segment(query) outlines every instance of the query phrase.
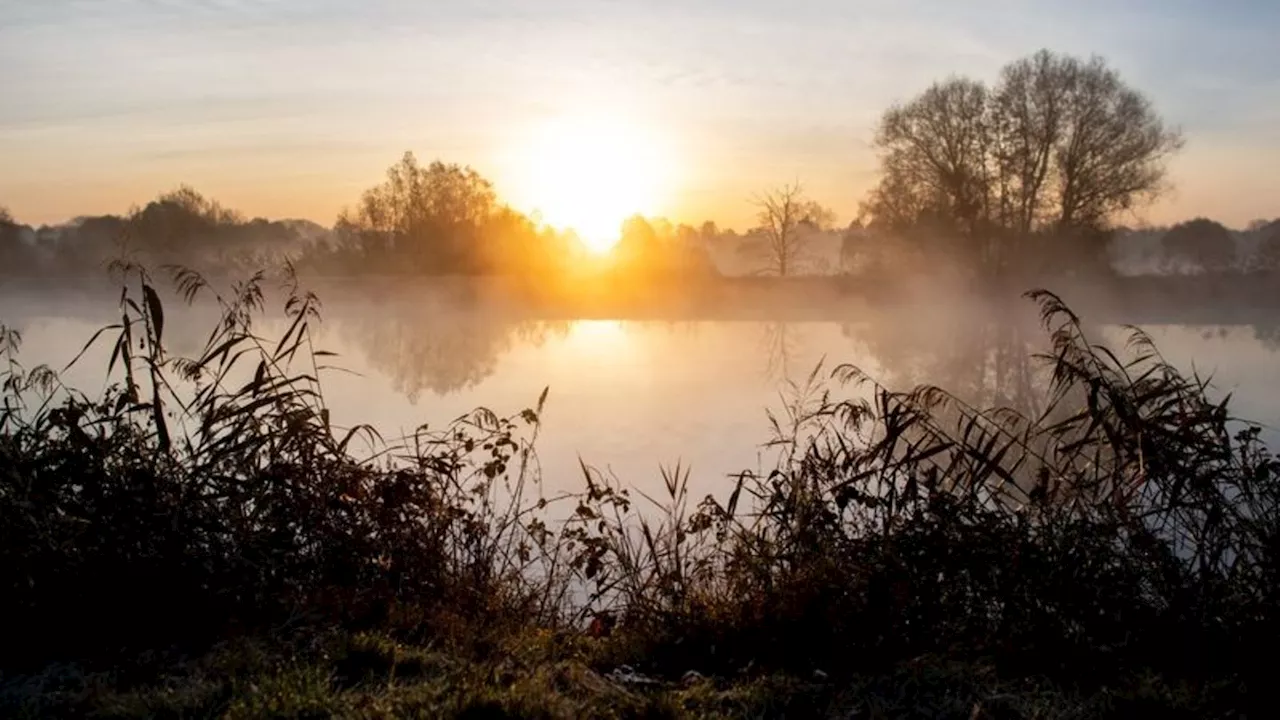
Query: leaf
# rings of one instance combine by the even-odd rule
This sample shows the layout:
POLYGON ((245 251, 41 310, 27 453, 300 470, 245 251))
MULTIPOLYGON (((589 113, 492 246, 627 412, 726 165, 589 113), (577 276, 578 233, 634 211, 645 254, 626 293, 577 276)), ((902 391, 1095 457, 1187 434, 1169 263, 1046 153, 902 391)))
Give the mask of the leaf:
POLYGON ((160 346, 164 325, 164 318, 163 307, 158 295, 152 286, 144 283, 142 287, 144 298, 155 329, 155 343, 160 346))
POLYGON ((162 405, 157 397, 150 405, 153 419, 158 435, 159 447, 162 453, 168 453, 171 446, 171 441, 167 426, 164 418, 162 405))
POLYGON ((64 372, 77 363, 103 333, 109 330, 119 329, 123 327, 118 324, 111 324, 98 329, 84 345, 72 360, 66 364, 62 371, 64 372))

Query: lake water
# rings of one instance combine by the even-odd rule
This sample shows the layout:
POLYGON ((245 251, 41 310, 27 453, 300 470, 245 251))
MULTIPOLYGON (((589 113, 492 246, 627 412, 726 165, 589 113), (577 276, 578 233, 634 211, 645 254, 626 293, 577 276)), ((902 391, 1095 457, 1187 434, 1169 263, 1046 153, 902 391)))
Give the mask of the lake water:
MULTIPOLYGON (((853 363, 888 386, 904 388, 926 380, 981 402, 985 388, 1000 384, 979 367, 992 342, 991 323, 978 313, 948 314, 946 304, 878 313, 852 321, 725 321, 539 320, 440 300, 375 306, 363 301, 327 303, 315 346, 338 353, 335 363, 352 372, 325 374, 325 397, 336 424, 372 423, 387 437, 408 433, 425 422, 436 428, 476 407, 485 406, 503 416, 533 405, 544 387, 549 389, 538 450, 546 490, 569 490, 581 487, 579 459, 647 492, 660 486, 659 467, 677 463, 691 468, 695 496, 727 487, 730 473, 769 467, 772 459, 760 446, 770 438, 766 408, 782 409, 789 379, 802 383, 815 364, 853 363)), ((1145 326, 1167 358, 1181 368, 1214 375, 1215 394, 1234 393, 1234 414, 1269 426, 1263 436, 1280 448, 1280 357, 1275 340, 1251 325, 1193 326, 1145 326)), ((65 365, 95 330, 113 319, 115 298, 107 295, 100 303, 7 296, 0 307, 0 321, 23 332, 23 364, 65 365)), ((173 353, 197 353, 216 315, 212 307, 170 311, 167 334, 173 353)), ((63 375, 68 384, 91 393, 102 387, 108 341, 63 375)), ((1124 332, 1115 325, 1091 330, 1114 347, 1122 347, 1124 332)), ((284 328, 278 316, 259 328, 269 338, 284 328)))

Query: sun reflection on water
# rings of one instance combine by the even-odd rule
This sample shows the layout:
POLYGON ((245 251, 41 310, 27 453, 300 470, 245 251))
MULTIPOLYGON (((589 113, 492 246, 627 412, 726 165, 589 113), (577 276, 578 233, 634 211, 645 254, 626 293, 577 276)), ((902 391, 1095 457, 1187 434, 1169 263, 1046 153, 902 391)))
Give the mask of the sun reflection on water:
POLYGON ((632 346, 631 339, 623 322, 615 319, 592 319, 573 321, 563 345, 563 349, 569 357, 576 361, 574 365, 581 365, 584 359, 590 364, 605 363, 612 365, 618 365, 626 362, 638 349, 632 346))

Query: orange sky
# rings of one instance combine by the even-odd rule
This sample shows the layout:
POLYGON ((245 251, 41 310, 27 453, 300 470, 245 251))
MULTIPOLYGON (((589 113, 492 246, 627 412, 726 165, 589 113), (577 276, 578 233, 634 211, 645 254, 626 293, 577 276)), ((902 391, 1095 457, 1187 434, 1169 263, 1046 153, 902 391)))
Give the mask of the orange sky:
POLYGON ((1278 5, 1237 0, 1210 12, 1140 0, 1119 11, 1094 0, 1050 1, 1032 9, 992 0, 964 5, 926 1, 841 3, 819 0, 787 6, 752 0, 704 3, 557 0, 531 5, 493 0, 436 9, 376 1, 342 6, 298 0, 205 0, 177 5, 115 0, 88 5, 51 0, 8 8, 0 30, 0 139, 0 202, 24 223, 58 222, 79 214, 121 212, 183 182, 249 215, 309 218, 326 225, 405 152, 473 165, 522 211, 549 197, 545 177, 520 165, 521 143, 538 124, 603 108, 634 130, 618 133, 630 163, 661 157, 661 199, 644 210, 676 220, 745 228, 752 220, 752 194, 796 178, 847 222, 875 177, 875 158, 869 146, 875 120, 885 107, 954 72, 992 79, 1001 64, 1042 47, 1079 54, 1102 53, 1188 135, 1187 148, 1171 167, 1176 192, 1126 222, 1160 223, 1205 214, 1235 226, 1280 214, 1280 94, 1270 63, 1269 20, 1280 20, 1278 5))

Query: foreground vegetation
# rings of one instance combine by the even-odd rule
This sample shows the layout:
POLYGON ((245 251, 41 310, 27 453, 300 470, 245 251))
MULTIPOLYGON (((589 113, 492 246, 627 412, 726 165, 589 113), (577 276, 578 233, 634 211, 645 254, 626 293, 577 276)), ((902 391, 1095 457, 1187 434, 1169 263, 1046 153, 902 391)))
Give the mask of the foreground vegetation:
POLYGON ((1269 706, 1280 550, 1280 463, 1204 387, 1165 363, 1146 337, 1134 330, 1127 361, 1090 342, 1076 317, 1051 294, 1034 292, 1049 338, 1039 415, 973 408, 936 387, 893 392, 848 366, 810 377, 809 390, 774 421, 778 467, 766 475, 744 474, 721 498, 690 499, 686 470, 665 472, 666 498, 643 497, 584 466, 581 493, 548 498, 533 453, 543 403, 508 418, 484 409, 393 442, 368 427, 336 428, 325 405, 321 380, 329 354, 311 344, 321 305, 286 273, 282 304, 291 324, 280 338, 262 338, 253 329, 271 290, 261 275, 219 294, 193 272, 175 272, 176 289, 189 300, 208 293, 223 310, 200 355, 186 359, 165 351, 166 310, 149 274, 125 265, 120 322, 93 338, 111 347, 108 391, 96 398, 63 386, 53 370, 22 365, 17 333, 5 332, 0 454, 0 611, 9 628, 0 650, 0 713, 7 717, 441 717, 774 717, 1099 717, 1151 712, 1207 717, 1255 714, 1269 706), (841 388, 870 383, 871 400, 849 400, 841 388))

